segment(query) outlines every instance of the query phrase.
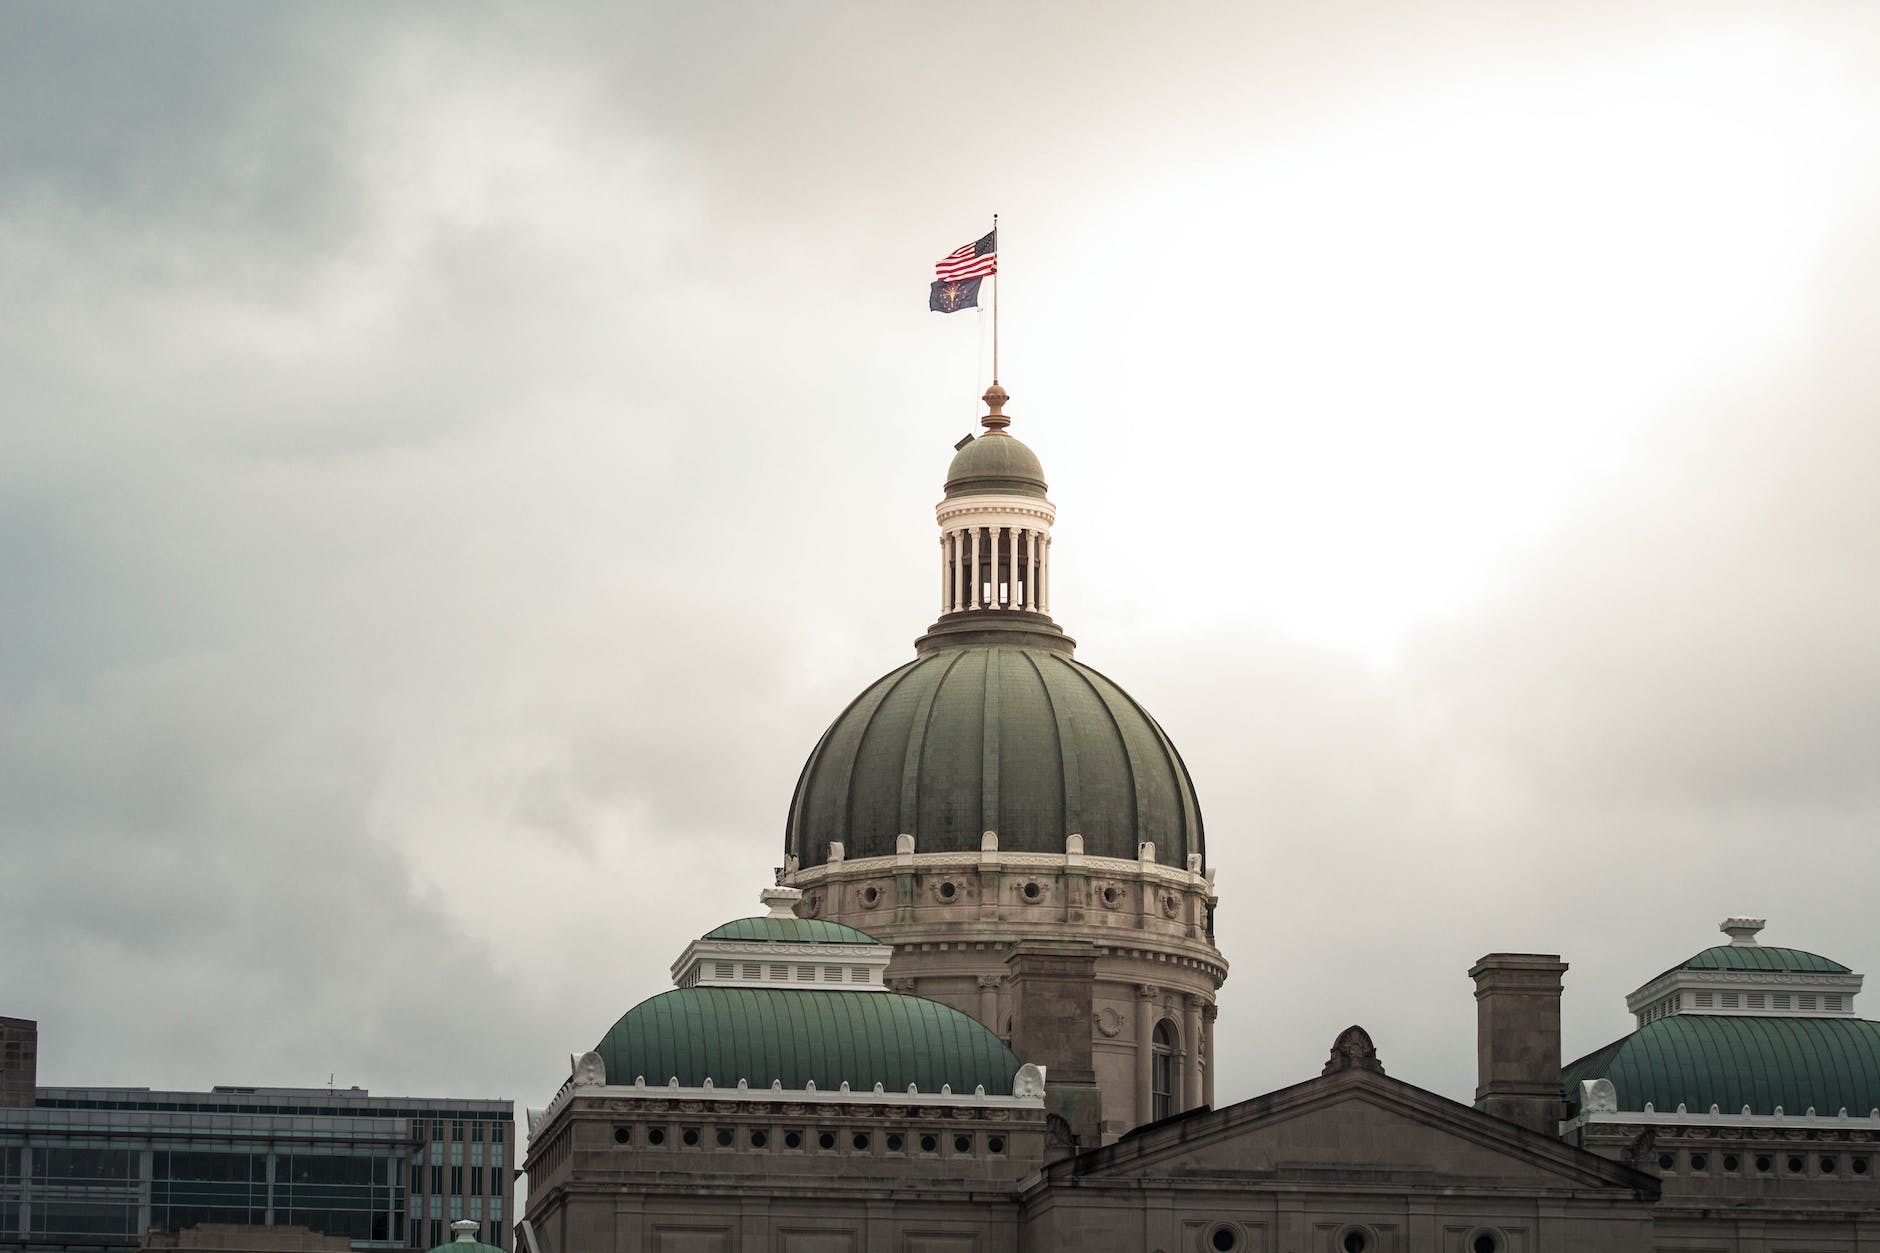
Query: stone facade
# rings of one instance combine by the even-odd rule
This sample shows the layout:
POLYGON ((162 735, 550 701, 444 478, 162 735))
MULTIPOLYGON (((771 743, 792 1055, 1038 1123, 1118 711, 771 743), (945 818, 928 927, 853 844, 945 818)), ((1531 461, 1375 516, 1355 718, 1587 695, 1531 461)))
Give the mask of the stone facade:
MULTIPOLYGON (((1084 856, 1073 837, 1063 855, 1000 852, 991 834, 979 854, 918 853, 910 835, 895 858, 841 859, 785 873, 782 881, 805 892, 800 912, 853 926, 892 946, 890 986, 954 1006, 1008 1039, 1023 1011, 1008 959, 1017 944, 1035 942, 1084 945, 1091 957, 1090 977, 1083 990, 1082 1031, 1035 1041, 1019 1054, 1041 1062, 1055 1076, 1088 1063, 1101 1095, 1098 1140, 1108 1141, 1156 1116, 1156 1029, 1164 1029, 1170 1079, 1164 1114, 1213 1103, 1211 1056, 1215 995, 1227 976, 1227 963, 1212 941, 1213 882, 1197 865, 1182 870, 1156 863, 1153 848, 1139 861, 1084 856)), ((1070 1018, 1054 1011, 1052 1019, 1064 1029, 1070 1018)))

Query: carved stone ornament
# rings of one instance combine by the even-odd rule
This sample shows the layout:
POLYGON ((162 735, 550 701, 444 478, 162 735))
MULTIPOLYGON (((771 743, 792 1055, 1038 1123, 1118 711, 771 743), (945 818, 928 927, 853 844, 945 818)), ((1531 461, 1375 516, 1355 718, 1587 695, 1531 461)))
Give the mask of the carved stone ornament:
POLYGON ((1107 909, 1114 910, 1121 908, 1127 898, 1127 893, 1119 884, 1108 882, 1098 885, 1096 892, 1098 901, 1107 909))
POLYGON ((575 1087, 604 1086, 606 1082, 605 1066, 599 1052, 589 1051, 577 1057, 571 1057, 572 1082, 575 1087))
POLYGON ((1349 1069, 1368 1069, 1380 1073, 1384 1071, 1371 1038, 1363 1028, 1354 1024, 1340 1033, 1333 1045, 1322 1075, 1329 1075, 1349 1069))
POLYGON ((1114 1008, 1104 1007, 1093 1012, 1093 1022, 1098 1032, 1106 1038, 1114 1038, 1120 1034, 1123 1026, 1122 1018, 1114 1008))
POLYGON ((1027 1063, 1020 1066, 1014 1077, 1012 1087, 1013 1096, 1020 1098, 1041 1098, 1045 1096, 1045 1068, 1035 1064, 1027 1063))
POLYGON ((1581 1082, 1581 1110, 1585 1113, 1616 1113, 1618 1109, 1616 1090, 1612 1082, 1605 1077, 1581 1082))
POLYGON ((799 916, 812 919, 819 918, 822 912, 822 894, 818 891, 812 891, 805 894, 798 908, 799 916))
POLYGON ((1175 918, 1180 909, 1180 900, 1174 893, 1163 893, 1160 901, 1162 912, 1169 918, 1175 918))

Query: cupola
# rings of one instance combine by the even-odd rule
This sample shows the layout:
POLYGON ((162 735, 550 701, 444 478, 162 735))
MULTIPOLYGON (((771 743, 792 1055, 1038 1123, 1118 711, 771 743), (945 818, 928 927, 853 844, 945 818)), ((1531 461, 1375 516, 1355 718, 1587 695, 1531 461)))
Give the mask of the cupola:
POLYGON ((1757 937, 1766 924, 1762 918, 1730 917, 1718 926, 1730 942, 1703 950, 1654 978, 1627 997, 1627 1009, 1634 1013, 1640 1027, 1664 1017, 1680 1014, 1757 1016, 1854 1017, 1853 999, 1862 987, 1863 977, 1836 961, 1801 949, 1762 945, 1757 937))
POLYGON ((689 944, 672 968, 673 983, 679 988, 714 987, 825 989, 848 991, 882 991, 892 949, 855 928, 829 921, 796 917, 795 906, 803 894, 795 888, 771 887, 760 894, 768 913, 722 924, 689 944))

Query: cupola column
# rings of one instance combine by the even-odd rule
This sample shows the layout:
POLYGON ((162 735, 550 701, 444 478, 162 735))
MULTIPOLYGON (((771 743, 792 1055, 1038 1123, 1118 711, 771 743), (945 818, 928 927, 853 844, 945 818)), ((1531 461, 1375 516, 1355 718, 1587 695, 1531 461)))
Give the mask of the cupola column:
POLYGON ((988 607, 995 610, 1002 607, 1002 600, 1000 592, 1000 559, 999 555, 1001 528, 995 526, 987 528, 990 570, 988 607))
POLYGON ((943 533, 939 538, 939 544, 942 561, 941 572, 941 613, 945 614, 948 610, 950 580, 951 582, 951 564, 949 550, 948 537, 943 533))
POLYGON ((1010 608, 1018 610, 1023 608, 1019 575, 1019 528, 1013 526, 1010 530, 1010 556, 1009 571, 1010 595, 1010 608))
POLYGON ((971 590, 970 609, 979 609, 982 584, 980 572, 980 540, 981 528, 976 527, 972 529, 971 550, 971 590))
POLYGON ((1048 615, 1050 613, 1051 591, 1050 557, 1053 540, 1049 532, 1043 535, 1043 544, 1040 568, 1040 611, 1048 615))
POLYGON ((1035 612, 1039 611, 1040 602, 1038 587, 1038 555, 1039 531, 1035 528, 1027 530, 1027 607, 1035 612))
POLYGON ((948 612, 957 612, 960 607, 962 591, 962 566, 961 537, 957 528, 947 532, 950 546, 951 572, 951 597, 948 612))

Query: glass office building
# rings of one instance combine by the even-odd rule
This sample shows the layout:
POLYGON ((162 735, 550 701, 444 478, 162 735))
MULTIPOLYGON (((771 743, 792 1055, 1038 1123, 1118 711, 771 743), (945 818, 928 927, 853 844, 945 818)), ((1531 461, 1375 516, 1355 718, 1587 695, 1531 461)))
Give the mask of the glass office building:
POLYGON ((482 1241, 509 1249, 513 1210, 514 1106, 508 1101, 375 1097, 360 1089, 217 1088, 203 1092, 38 1087, 31 1104, 0 1108, 0 1249, 135 1251, 147 1229, 178 1230, 203 1223, 301 1226, 350 1239, 355 1250, 429 1248, 449 1240, 451 1220, 477 1220, 482 1241))

